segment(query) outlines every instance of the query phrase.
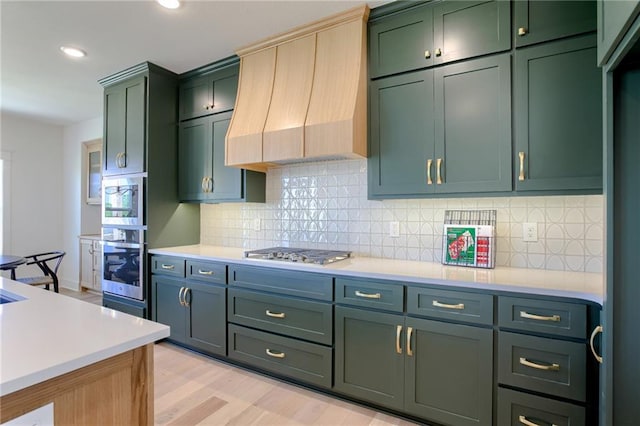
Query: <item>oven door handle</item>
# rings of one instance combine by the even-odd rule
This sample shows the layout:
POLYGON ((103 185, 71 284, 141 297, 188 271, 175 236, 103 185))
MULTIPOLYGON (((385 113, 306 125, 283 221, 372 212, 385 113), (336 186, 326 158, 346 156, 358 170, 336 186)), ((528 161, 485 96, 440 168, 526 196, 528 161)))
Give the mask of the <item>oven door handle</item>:
POLYGON ((142 247, 142 244, 138 243, 117 242, 113 241, 100 241, 101 245, 110 247, 123 248, 131 248, 138 249, 142 247))

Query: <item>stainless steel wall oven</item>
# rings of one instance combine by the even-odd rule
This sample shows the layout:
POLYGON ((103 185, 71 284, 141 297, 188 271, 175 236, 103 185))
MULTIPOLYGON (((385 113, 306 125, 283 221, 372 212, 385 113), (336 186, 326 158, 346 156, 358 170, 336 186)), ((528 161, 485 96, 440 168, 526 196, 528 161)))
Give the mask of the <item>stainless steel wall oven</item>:
POLYGON ((145 278, 146 268, 145 264, 146 248, 143 228, 123 227, 102 227, 102 234, 103 253, 102 262, 102 290, 106 293, 110 293, 141 301, 145 300, 145 278))

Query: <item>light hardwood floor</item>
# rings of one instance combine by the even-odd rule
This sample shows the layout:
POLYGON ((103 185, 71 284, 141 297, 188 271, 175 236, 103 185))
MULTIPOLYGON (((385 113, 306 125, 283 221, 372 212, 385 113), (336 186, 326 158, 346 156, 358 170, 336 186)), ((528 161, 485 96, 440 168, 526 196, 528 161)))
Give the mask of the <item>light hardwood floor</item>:
MULTIPOLYGON (((355 426, 414 425, 414 423, 386 414, 241 369, 187 350, 166 342, 155 344, 154 358, 155 402, 155 425, 201 425, 344 425, 355 426)), ((61 288, 60 293, 100 305, 100 296, 93 293, 84 292, 80 293, 61 288)))

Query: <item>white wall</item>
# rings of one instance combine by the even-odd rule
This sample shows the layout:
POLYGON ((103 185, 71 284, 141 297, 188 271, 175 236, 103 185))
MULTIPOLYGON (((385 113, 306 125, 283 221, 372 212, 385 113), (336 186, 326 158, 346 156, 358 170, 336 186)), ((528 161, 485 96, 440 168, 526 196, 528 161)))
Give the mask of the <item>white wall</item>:
POLYGON ((87 205, 85 201, 83 181, 85 177, 83 173, 84 151, 83 142, 101 138, 103 123, 101 117, 65 127, 63 139, 64 172, 62 178, 62 186, 64 190, 62 195, 65 212, 63 219, 64 233, 62 237, 64 249, 67 253, 61 274, 62 285, 69 288, 79 289, 79 249, 78 234, 100 234, 100 206, 87 205))
MULTIPOLYGON (((9 154, 11 171, 10 199, 3 199, 3 204, 8 204, 10 238, 2 249, 7 253, 22 255, 53 250, 63 250, 67 253, 59 271, 60 285, 79 290, 79 249, 78 236, 82 233, 100 233, 100 207, 87 205, 84 201, 83 185, 83 142, 102 137, 102 118, 97 118, 66 127, 51 125, 2 111, 1 119, 0 150, 9 154)), ((28 271, 21 267, 18 274, 38 273, 37 270, 28 271)))
POLYGON ((2 250, 8 254, 25 255, 46 251, 62 249, 64 208, 63 199, 63 127, 46 124, 3 111, 0 118, 2 124, 0 133, 1 151, 9 153, 11 164, 11 185, 9 189, 11 198, 3 200, 10 219, 10 236, 2 250))

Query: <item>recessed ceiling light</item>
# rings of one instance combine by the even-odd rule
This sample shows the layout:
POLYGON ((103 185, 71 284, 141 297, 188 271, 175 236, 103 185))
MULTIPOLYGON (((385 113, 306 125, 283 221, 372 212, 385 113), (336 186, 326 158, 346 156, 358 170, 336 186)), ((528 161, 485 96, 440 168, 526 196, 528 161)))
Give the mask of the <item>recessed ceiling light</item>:
POLYGON ((62 46, 61 45, 60 50, 67 55, 75 58, 79 58, 83 57, 87 55, 86 52, 80 49, 72 47, 66 46, 62 46))
POLYGON ((166 8, 171 9, 177 9, 180 5, 180 1, 178 0, 157 0, 159 4, 166 8))

